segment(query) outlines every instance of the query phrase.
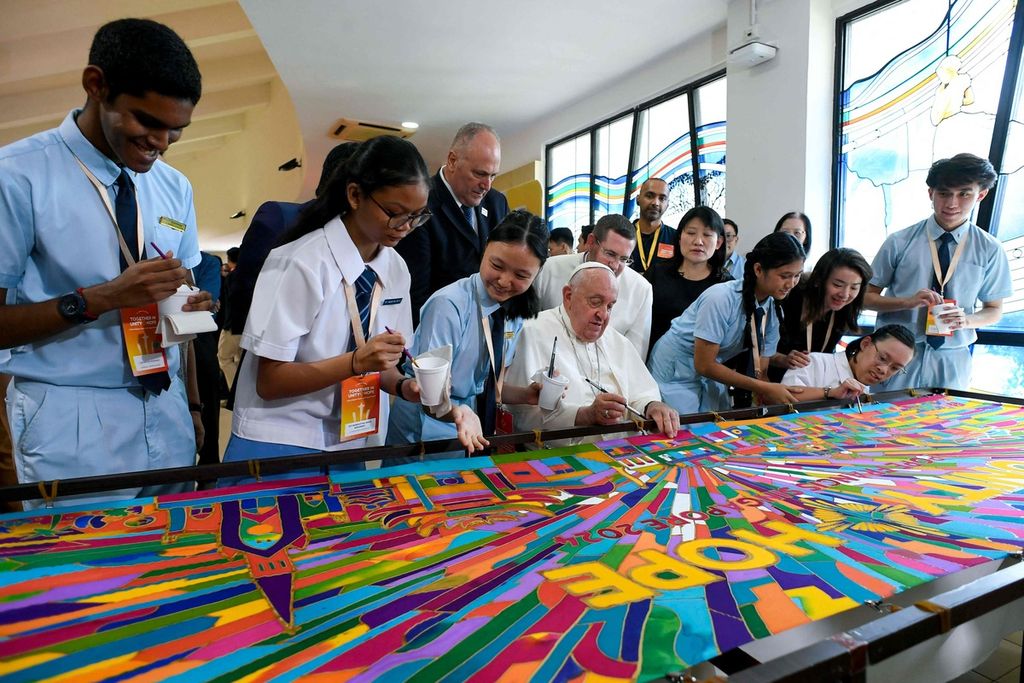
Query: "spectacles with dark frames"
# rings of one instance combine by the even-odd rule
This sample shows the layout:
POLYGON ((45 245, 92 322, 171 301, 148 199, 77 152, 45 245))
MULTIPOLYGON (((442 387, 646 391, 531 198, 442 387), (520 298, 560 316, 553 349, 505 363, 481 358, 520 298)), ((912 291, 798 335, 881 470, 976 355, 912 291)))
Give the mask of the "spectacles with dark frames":
POLYGON ((892 370, 894 374, 906 374, 906 367, 894 361, 883 351, 878 348, 877 344, 873 339, 869 339, 870 343, 875 347, 877 360, 876 364, 883 366, 892 370))
POLYGON ((397 214, 390 211, 383 206, 370 194, 367 195, 388 218, 388 228, 396 230, 407 224, 410 232, 425 223, 433 215, 427 210, 415 214, 411 213, 397 214))

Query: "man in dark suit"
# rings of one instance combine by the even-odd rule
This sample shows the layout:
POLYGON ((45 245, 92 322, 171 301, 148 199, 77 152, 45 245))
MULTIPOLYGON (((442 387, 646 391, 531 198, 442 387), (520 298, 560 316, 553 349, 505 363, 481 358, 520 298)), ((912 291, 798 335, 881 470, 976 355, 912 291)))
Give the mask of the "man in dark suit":
POLYGON ((478 271, 489 232, 506 216, 509 210, 506 196, 490 187, 500 168, 500 142, 494 129, 482 123, 468 123, 459 129, 449 150, 445 164, 432 179, 428 208, 432 215, 429 221, 402 239, 396 248, 406 261, 411 275, 410 293, 414 325, 418 325, 420 308, 433 293, 451 283, 478 271))

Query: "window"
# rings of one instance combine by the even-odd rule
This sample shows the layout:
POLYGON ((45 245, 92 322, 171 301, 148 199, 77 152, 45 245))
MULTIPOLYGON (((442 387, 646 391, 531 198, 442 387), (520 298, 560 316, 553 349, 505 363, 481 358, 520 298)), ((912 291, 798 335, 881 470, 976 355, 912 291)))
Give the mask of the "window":
POLYGON ((643 182, 650 177, 662 177, 669 185, 670 201, 662 220, 675 228, 684 212, 699 203, 706 203, 722 212, 725 207, 725 143, 726 81, 722 73, 687 86, 567 137, 547 147, 547 219, 550 227, 570 227, 578 236, 580 227, 610 213, 619 213, 635 219, 637 215, 636 197, 643 182))
MULTIPOLYGON (((975 220, 1002 240, 1010 258, 1016 292, 1024 292, 1024 204, 1012 199, 1023 191, 1024 137, 1021 124, 1021 45, 1024 22, 1022 5, 1011 0, 895 0, 840 18, 838 25, 839 98, 836 121, 836 169, 833 202, 833 244, 858 249, 870 262, 887 236, 919 221, 931 212, 924 178, 933 161, 966 151, 991 159, 1001 177, 995 192, 979 206, 975 220)), ((1005 315, 999 326, 1024 331, 1024 297, 1016 296, 1004 302, 1005 315)))

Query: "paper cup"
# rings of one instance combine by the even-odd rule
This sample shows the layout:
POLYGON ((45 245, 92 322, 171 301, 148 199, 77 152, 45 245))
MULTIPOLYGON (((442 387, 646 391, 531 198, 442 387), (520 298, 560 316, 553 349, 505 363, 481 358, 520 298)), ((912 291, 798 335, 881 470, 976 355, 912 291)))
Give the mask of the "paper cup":
POLYGON ((954 303, 946 302, 930 307, 930 313, 932 317, 933 323, 927 333, 937 335, 947 335, 951 334, 952 330, 951 326, 940 319, 940 316, 959 310, 959 307, 954 303))
POLYGON ((159 317, 163 318, 168 315, 182 312, 182 307, 187 304, 189 297, 199 293, 200 289, 190 287, 186 284, 182 284, 175 293, 158 303, 159 317))
POLYGON ((538 371, 531 379, 536 382, 541 383, 542 387, 540 392, 538 404, 542 409, 549 410, 555 409, 558 405, 562 397, 565 388, 569 382, 568 377, 561 376, 549 377, 544 371, 538 371))
POLYGON ((420 389, 421 404, 427 406, 435 406, 441 404, 444 398, 449 362, 442 358, 427 357, 423 358, 417 358, 413 368, 416 379, 420 389))

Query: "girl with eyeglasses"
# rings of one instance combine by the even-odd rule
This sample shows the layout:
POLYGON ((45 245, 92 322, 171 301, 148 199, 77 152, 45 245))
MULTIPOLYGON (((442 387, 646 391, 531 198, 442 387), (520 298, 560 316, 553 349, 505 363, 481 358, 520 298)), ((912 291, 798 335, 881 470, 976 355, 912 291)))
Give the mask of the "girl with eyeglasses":
MULTIPOLYGON (((409 351, 414 355, 450 346, 450 412, 442 413, 448 406, 428 412, 415 401, 396 401, 391 414, 388 443, 409 443, 458 437, 470 453, 488 446, 487 437, 494 434, 503 413, 499 404, 537 404, 540 386, 534 383, 524 387, 504 383, 506 368, 512 364, 524 319, 535 318, 541 307, 533 284, 548 256, 548 232, 544 221, 525 210, 517 210, 508 214, 489 234, 478 272, 440 289, 429 298, 420 311, 420 323, 409 351)), ((456 456, 458 452, 428 455, 431 459, 456 456)), ((397 458, 384 464, 403 462, 406 458, 397 458)))
MULTIPOLYGON (((233 415, 232 435, 223 460, 234 461, 383 445, 386 434, 389 401, 383 392, 418 401, 416 382, 398 383, 403 378, 396 366, 413 331, 409 298, 410 277, 405 262, 392 247, 430 215, 426 210, 429 173, 418 150, 409 142, 387 135, 364 142, 332 176, 326 188, 306 210, 270 254, 258 278, 241 345, 248 351, 241 367, 233 415), (357 396, 375 397, 379 414, 373 419, 372 401, 357 403, 357 396)), ((290 476, 315 474, 308 469, 290 476)))
POLYGON ((878 328, 872 333, 859 338, 850 343, 846 349, 831 353, 810 353, 808 365, 786 371, 783 382, 802 401, 853 398, 867 391, 867 387, 883 382, 894 375, 903 372, 914 356, 915 339, 912 333, 902 325, 892 324, 878 328))
POLYGON ((769 376, 772 381, 781 382, 787 370, 806 366, 811 352, 832 353, 843 335, 859 334, 858 318, 863 308, 867 285, 873 275, 871 267, 859 252, 846 248, 837 248, 827 252, 819 259, 810 275, 803 279, 782 303, 784 317, 781 328, 778 348, 771 360, 769 376))
POLYGON ((746 257, 744 279, 712 285, 673 322, 669 330, 654 347, 648 365, 661 390, 663 400, 681 414, 730 408, 727 387, 731 386, 757 394, 764 403, 792 403, 796 400, 784 386, 767 381, 766 371, 769 357, 774 354, 779 335, 778 301, 784 299, 800 278, 804 266, 805 254, 799 242, 788 234, 776 233, 763 237, 746 257), (725 363, 749 351, 750 358, 743 371, 734 370, 725 363))

